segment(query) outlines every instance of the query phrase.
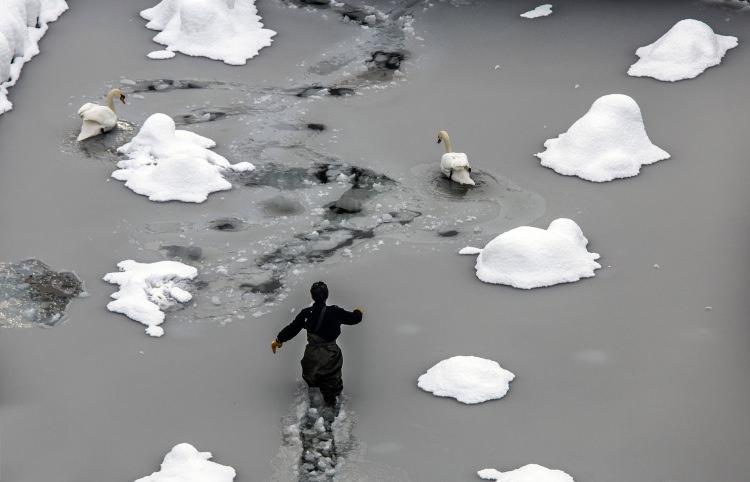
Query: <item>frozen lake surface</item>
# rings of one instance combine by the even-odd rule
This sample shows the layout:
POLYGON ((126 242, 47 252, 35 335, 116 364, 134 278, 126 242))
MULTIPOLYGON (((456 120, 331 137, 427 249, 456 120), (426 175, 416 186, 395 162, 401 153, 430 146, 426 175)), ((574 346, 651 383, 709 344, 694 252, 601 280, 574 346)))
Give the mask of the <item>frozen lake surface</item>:
POLYGON ((113 1, 78 0, 55 22, 9 95, 15 108, 0 117, 0 291, 40 292, 51 311, 43 317, 0 323, 0 480, 80 482, 105 473, 107 480, 134 480, 156 471, 169 448, 186 441, 237 471, 237 480, 295 480, 309 449, 335 461, 340 481, 478 480, 476 471, 491 466, 504 473, 531 463, 562 470, 579 482, 741 480, 750 470, 748 301, 750 227, 746 138, 750 57, 742 38, 750 27, 750 12, 699 1, 647 2, 557 1, 551 16, 529 21, 518 16, 540 4, 529 1, 380 2, 371 10, 353 3, 330 7, 300 7, 302 0, 259 0, 263 26, 277 32, 272 44, 242 67, 180 54, 159 62, 144 55, 159 48, 137 14, 155 0, 113 1), (251 162, 257 170, 226 175, 233 188, 210 194, 205 203, 152 202, 111 179, 121 146, 156 112, 168 114, 182 128, 217 141, 214 151, 232 163, 251 162), (614 92, 634 97, 643 110, 649 136, 672 156, 627 179, 595 184, 542 167, 534 155, 600 97, 614 92), (463 246, 482 246, 504 231, 523 225, 542 227, 563 216, 585 227, 589 251, 603 254, 595 278, 529 291, 482 283, 475 277, 474 258, 455 254, 463 246), (366 321, 343 332, 345 401, 338 418, 321 417, 297 381, 304 341, 300 336, 272 356, 269 341, 308 300, 308 285, 325 278, 337 305, 367 308, 366 321), (198 268, 190 303, 167 314, 162 338, 149 338, 138 324, 105 308, 116 288, 100 279, 125 258, 146 263, 172 259, 198 268), (694 79, 672 83, 626 75, 635 53, 683 18, 695 18, 741 41, 721 62, 694 79), (473 406, 423 392, 416 378, 439 361, 459 354, 496 360, 518 375, 506 397, 473 406), (112 86, 125 90, 129 105, 118 106, 119 128, 105 136, 77 145, 79 105, 100 100, 112 86), (477 188, 457 188, 439 177, 438 129, 449 130, 457 151, 468 154, 477 188), (27 284, 29 269, 65 283, 27 284), (48 265, 18 265, 31 257, 48 265))

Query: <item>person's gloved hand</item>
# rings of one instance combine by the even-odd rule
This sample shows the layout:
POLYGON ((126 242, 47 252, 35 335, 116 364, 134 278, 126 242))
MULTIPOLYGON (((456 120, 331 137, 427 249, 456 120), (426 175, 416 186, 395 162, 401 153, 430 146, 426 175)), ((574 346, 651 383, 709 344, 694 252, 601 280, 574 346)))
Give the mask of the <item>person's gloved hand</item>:
POLYGON ((361 307, 356 307, 354 310, 355 311, 359 311, 363 316, 365 313, 365 309, 361 307))
POLYGON ((271 348, 273 353, 275 354, 277 349, 282 347, 283 343, 278 341, 279 340, 273 340, 271 344, 271 348))

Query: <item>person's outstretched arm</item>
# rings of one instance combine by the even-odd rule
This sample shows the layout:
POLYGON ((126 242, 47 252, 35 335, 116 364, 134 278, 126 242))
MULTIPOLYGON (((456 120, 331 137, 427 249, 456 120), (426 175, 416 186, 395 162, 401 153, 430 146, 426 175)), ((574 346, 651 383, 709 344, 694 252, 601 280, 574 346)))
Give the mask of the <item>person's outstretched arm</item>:
POLYGON ((295 318, 294 320, 280 331, 276 338, 271 344, 272 350, 275 354, 277 348, 281 347, 283 343, 295 337, 304 327, 306 317, 303 309, 295 318))
POLYGON ((352 325, 358 324, 362 321, 364 313, 364 308, 356 308, 351 312, 341 308, 339 308, 340 312, 338 314, 341 324, 352 325))

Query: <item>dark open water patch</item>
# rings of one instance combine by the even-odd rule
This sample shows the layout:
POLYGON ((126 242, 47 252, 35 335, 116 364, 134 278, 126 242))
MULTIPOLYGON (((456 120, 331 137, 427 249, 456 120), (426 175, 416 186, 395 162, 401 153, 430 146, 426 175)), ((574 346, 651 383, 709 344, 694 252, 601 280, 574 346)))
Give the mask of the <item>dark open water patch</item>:
POLYGON ((168 79, 148 79, 135 81, 125 80, 121 80, 121 89, 125 94, 156 92, 166 92, 174 90, 191 89, 205 89, 227 87, 239 84, 232 84, 218 81, 202 80, 168 79))
POLYGON ((66 307, 72 299, 84 294, 83 282, 73 273, 64 271, 57 272, 38 259, 28 259, 17 263, 0 263, 0 326, 5 327, 55 326, 63 320, 66 307))
POLYGON ((223 218, 219 218, 209 221, 208 226, 207 224, 208 229, 225 232, 235 232, 245 230, 251 225, 242 219, 234 217, 225 217, 223 218))

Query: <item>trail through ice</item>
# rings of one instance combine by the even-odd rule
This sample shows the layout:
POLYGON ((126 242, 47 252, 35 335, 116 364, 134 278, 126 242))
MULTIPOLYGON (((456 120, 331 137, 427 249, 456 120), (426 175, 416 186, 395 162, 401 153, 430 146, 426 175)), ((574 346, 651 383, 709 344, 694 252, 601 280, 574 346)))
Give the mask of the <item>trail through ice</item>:
POLYGON ((282 420, 282 442, 278 453, 273 462, 274 474, 271 480, 278 482, 298 481, 303 482, 322 482, 326 481, 349 482, 358 482, 363 480, 392 481, 410 481, 407 473, 400 469, 366 460, 366 449, 354 436, 357 418, 350 408, 345 394, 341 395, 335 407, 326 407, 318 389, 308 389, 305 383, 300 381, 290 411, 282 420))

